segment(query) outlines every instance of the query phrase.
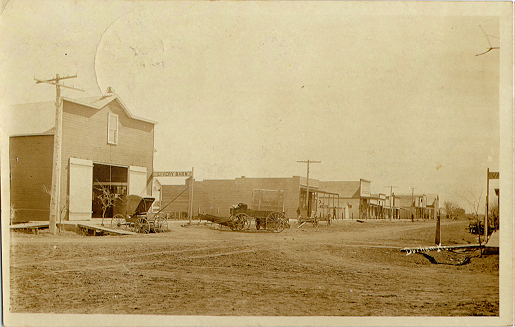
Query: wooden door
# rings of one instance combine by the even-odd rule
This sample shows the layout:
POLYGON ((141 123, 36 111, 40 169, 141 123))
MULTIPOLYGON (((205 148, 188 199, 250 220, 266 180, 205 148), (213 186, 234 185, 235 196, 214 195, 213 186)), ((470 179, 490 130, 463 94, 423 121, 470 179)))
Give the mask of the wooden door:
POLYGON ((69 163, 69 220, 90 220, 92 213, 92 196, 93 174, 93 162, 89 160, 74 158, 70 158, 69 163))
POLYGON ((138 166, 129 166, 128 175, 128 195, 138 195, 143 197, 147 197, 147 168, 138 166))

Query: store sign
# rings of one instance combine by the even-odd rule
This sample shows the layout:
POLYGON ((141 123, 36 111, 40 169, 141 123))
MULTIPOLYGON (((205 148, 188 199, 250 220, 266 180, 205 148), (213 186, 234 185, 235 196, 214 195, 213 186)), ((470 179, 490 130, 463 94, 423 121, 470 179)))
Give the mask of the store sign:
POLYGON ((188 177, 192 175, 192 172, 190 171, 172 171, 168 172, 153 172, 153 176, 156 177, 188 177))
POLYGON ((360 188, 360 196, 363 197, 370 197, 370 182, 362 180, 361 179, 360 188))

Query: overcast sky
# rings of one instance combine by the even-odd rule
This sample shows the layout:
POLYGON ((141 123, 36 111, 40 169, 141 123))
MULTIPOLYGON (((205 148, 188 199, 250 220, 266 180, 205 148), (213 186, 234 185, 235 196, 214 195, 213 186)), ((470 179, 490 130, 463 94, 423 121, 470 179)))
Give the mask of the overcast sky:
MULTIPOLYGON (((321 180, 370 180, 372 193, 389 193, 388 185, 398 186, 395 193, 412 193, 439 194, 442 200, 455 200, 468 210, 467 205, 457 194, 468 197, 467 190, 486 193, 486 168, 498 172, 500 151, 499 105, 500 51, 495 49, 476 57, 491 47, 502 47, 498 3, 400 3, 296 2, 206 2, 26 1, 18 0, 7 3, 1 18, 0 32, 2 103, 11 104, 55 100, 55 89, 47 85, 35 84, 34 79, 77 74, 78 78, 65 82, 85 89, 85 93, 67 90, 62 95, 73 98, 101 95, 110 85, 134 115, 156 121, 154 169, 160 171, 190 170, 194 166, 196 180, 247 177, 288 177, 306 174, 306 166, 297 160, 320 160, 321 164, 311 164, 310 177, 321 180)), ((164 183, 178 183, 170 179, 164 183)))

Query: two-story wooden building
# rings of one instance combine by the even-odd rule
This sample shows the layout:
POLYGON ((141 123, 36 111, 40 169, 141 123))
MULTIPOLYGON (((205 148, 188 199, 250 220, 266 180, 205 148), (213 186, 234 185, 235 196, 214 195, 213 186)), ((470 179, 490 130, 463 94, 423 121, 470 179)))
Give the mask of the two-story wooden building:
MULTIPOLYGON (((143 195, 151 194, 154 146, 154 127, 156 122, 134 116, 113 91, 102 96, 78 99, 62 98, 62 126, 60 207, 65 209, 64 220, 87 220, 93 217, 101 217, 101 206, 96 196, 100 191, 100 186, 106 187, 113 193, 120 195, 134 194, 143 195)), ((48 220, 52 177, 53 148, 55 124, 55 102, 50 102, 17 105, 12 107, 9 114, 10 130, 9 150, 10 162, 10 188, 11 206, 16 212, 14 221, 48 220)))

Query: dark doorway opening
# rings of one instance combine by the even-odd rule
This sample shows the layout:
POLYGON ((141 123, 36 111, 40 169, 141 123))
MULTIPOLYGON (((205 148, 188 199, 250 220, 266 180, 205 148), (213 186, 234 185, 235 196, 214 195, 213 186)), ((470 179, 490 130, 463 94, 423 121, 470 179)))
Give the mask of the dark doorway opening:
MULTIPOLYGON (((103 194, 103 189, 109 192, 116 198, 127 195, 128 168, 124 167, 102 164, 93 163, 93 189, 92 218, 101 218, 103 209, 101 200, 98 198, 103 194)), ((105 217, 113 217, 113 208, 109 207, 106 211, 105 217)))

